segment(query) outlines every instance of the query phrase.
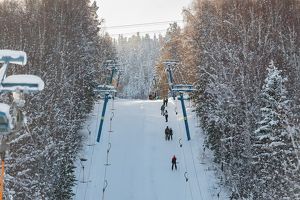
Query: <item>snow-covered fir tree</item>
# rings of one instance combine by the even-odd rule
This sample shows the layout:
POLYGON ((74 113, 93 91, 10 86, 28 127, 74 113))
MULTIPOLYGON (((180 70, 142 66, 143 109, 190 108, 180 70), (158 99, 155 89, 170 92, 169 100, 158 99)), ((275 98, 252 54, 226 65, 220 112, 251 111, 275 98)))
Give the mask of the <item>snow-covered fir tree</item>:
POLYGON ((289 131, 289 126, 290 102, 287 95, 287 91, 284 84, 287 80, 281 76, 281 71, 275 67, 272 60, 268 69, 268 74, 262 89, 261 96, 260 98, 262 103, 261 112, 261 120, 258 124, 258 127, 253 136, 253 152, 253 159, 252 163, 253 167, 253 183, 254 187, 253 196, 254 199, 296 199, 297 194, 297 189, 299 186, 299 174, 299 170, 298 161, 292 135, 289 131))

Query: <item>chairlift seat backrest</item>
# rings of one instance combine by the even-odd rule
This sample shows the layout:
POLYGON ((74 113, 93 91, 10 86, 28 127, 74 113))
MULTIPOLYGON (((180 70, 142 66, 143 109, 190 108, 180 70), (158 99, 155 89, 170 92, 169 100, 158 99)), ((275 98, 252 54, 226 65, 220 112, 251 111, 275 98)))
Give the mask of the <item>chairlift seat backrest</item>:
POLYGON ((27 62, 27 57, 26 53, 22 51, 8 50, 0 50, 0 63, 8 63, 21 65, 25 65, 27 62))
POLYGON ((1 90, 10 92, 13 91, 30 91, 28 92, 40 91, 44 89, 44 83, 40 77, 33 75, 12 75, 7 77, 2 81, 1 86, 2 86, 1 90))

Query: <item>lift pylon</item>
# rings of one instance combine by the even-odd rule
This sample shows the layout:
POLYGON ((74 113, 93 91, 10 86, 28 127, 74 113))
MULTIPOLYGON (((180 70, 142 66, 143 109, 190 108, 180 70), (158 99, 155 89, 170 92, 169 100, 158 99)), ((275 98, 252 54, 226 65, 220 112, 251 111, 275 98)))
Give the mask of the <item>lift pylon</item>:
POLYGON ((174 100, 175 100, 175 95, 173 91, 174 82, 173 73, 173 71, 172 73, 174 67, 178 64, 178 61, 174 60, 167 60, 162 63, 164 63, 167 74, 169 87, 171 94, 174 100))
POLYGON ((173 93, 179 93, 179 97, 178 98, 181 102, 183 114, 185 125, 187 137, 188 141, 189 140, 191 139, 190 134, 188 123, 187 115, 185 106, 184 101, 183 91, 187 93, 195 91, 195 90, 192 85, 188 85, 180 84, 179 85, 175 85, 173 89, 173 93))

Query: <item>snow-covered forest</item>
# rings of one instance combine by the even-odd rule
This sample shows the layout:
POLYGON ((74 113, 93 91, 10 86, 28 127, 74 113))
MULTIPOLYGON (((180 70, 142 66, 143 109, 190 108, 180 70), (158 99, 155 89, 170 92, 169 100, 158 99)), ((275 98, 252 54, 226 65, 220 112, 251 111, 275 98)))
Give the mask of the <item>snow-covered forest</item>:
MULTIPOLYGON (((177 45, 171 55, 161 54, 164 58, 180 60, 176 71, 193 72, 180 77, 178 73, 177 83, 187 82, 192 83, 196 86, 197 90, 194 95, 198 117, 207 135, 207 146, 215 152, 215 162, 218 163, 225 175, 227 184, 231 186, 236 199, 300 199, 299 154, 298 150, 300 141, 299 128, 299 121, 300 35, 300 2, 296 0, 281 1, 277 0, 250 1, 246 0, 196 0, 191 7, 183 10, 186 24, 182 31, 171 27, 172 33, 168 43, 177 45)), ((157 67, 157 70, 163 73, 163 67, 157 67)))
MULTIPOLYGON (((226 186, 232 190, 231 198, 250 200, 300 199, 300 162, 299 158, 300 136, 300 0, 193 0, 192 4, 183 9, 184 27, 172 22, 164 36, 158 35, 152 39, 149 35, 142 36, 138 34, 127 38, 122 36, 114 40, 107 34, 103 34, 102 16, 97 16, 97 4, 88 0, 2 0, 0 4, 0 48, 26 51, 28 58, 28 63, 25 67, 11 68, 10 73, 35 74, 45 81, 45 89, 40 94, 27 94, 25 111, 28 118, 28 126, 18 133, 10 143, 10 148, 6 158, 4 199, 70 199, 74 196, 72 188, 75 184, 75 164, 84 143, 84 137, 80 132, 97 99, 92 91, 97 84, 105 84, 107 72, 104 66, 105 60, 117 60, 120 65, 120 80, 118 97, 132 99, 146 99, 150 93, 155 91, 161 98, 169 95, 164 60, 175 60, 179 62, 173 70, 175 84, 193 84, 196 90, 192 96, 194 108, 204 133, 206 147, 212 150, 215 164, 223 173, 226 186)), ((1 94, 1 102, 9 103, 11 95, 1 94)))
MULTIPOLYGON (((101 65, 107 59, 115 58, 115 51, 110 38, 103 36, 99 36, 101 21, 96 15, 97 8, 96 3, 92 4, 87 0, 37 0, 15 1, 6 0, 0 2, 0 22, 2 29, 0 33, 0 49, 11 49, 27 51, 28 63, 25 67, 11 69, 15 73, 28 73, 40 76, 45 81, 45 90, 41 93, 33 95, 27 95, 27 104, 25 110, 28 117, 28 129, 18 133, 15 140, 10 143, 9 155, 6 156, 6 174, 4 199, 9 199, 10 195, 17 199, 70 199, 72 195, 72 186, 75 180, 74 169, 74 161, 82 143, 82 137, 78 132, 86 116, 93 107, 93 100, 92 91, 95 84, 101 76, 101 65)), ((4 95, 2 99, 9 99, 4 95)))
POLYGON ((117 52, 118 60, 120 63, 123 70, 120 80, 122 84, 120 88, 120 97, 127 98, 137 98, 144 99, 148 98, 152 81, 154 76, 154 67, 159 56, 160 48, 162 41, 162 36, 155 37, 152 39, 149 35, 141 36, 138 34, 128 38, 121 36, 115 41, 117 52))

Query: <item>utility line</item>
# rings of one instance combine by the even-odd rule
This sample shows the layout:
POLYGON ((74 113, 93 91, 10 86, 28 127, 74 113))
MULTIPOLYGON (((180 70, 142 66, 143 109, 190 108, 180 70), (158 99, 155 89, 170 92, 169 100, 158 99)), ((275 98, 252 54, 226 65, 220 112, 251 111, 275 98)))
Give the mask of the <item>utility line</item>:
POLYGON ((139 34, 152 33, 159 33, 164 32, 168 29, 167 28, 165 29, 153 30, 145 31, 141 31, 143 32, 139 31, 130 32, 122 33, 118 33, 108 34, 111 36, 125 35, 129 35, 139 33, 139 34))
POLYGON ((176 20, 172 21, 167 21, 153 22, 147 23, 131 24, 119 25, 115 26, 111 26, 105 27, 105 26, 102 28, 107 29, 112 29, 125 28, 138 27, 142 26, 157 25, 167 24, 172 23, 179 22, 183 22, 183 20, 176 20))

